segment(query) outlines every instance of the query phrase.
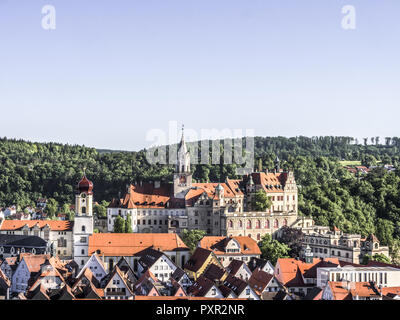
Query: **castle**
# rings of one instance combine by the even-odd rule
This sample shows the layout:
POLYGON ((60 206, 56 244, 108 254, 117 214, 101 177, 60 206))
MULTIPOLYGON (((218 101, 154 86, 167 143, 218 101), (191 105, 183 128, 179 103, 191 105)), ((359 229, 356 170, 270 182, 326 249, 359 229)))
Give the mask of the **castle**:
POLYGON ((190 156, 182 132, 182 137, 178 147, 177 162, 172 183, 156 181, 152 183, 140 183, 129 186, 126 194, 121 199, 113 199, 107 210, 107 227, 109 232, 114 231, 114 223, 117 216, 127 219, 130 214, 133 232, 146 233, 180 233, 185 229, 194 230, 192 229, 204 230, 208 235, 221 236, 248 236, 258 241, 266 233, 275 234, 283 226, 293 226, 301 222, 298 218, 298 195, 296 182, 292 171, 284 172, 280 168, 277 158, 274 171, 256 172, 243 176, 240 180, 227 179, 223 182, 217 183, 193 183, 190 165, 190 156), (259 189, 263 189, 272 201, 272 206, 264 212, 252 211, 252 198, 259 189))

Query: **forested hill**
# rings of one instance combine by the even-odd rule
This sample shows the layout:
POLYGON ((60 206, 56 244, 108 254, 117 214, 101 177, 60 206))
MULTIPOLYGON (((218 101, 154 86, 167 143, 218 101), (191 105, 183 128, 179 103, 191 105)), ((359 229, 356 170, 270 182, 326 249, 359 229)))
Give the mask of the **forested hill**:
MULTIPOLYGON (((378 168, 362 178, 350 174, 339 161, 358 161, 364 165, 399 164, 400 138, 386 138, 384 142, 376 138, 369 138, 367 143, 348 137, 317 137, 313 138, 301 137, 292 138, 276 137, 256 137, 255 142, 255 168, 273 168, 276 155, 281 159, 281 165, 284 169, 293 168, 300 188, 299 207, 302 214, 313 215, 318 223, 331 226, 335 225, 347 232, 358 232, 364 235, 374 231, 384 244, 393 242, 393 237, 400 239, 400 178, 397 172, 388 172, 378 168)), ((89 178, 95 183, 95 201, 108 200, 125 191, 127 184, 137 181, 172 179, 173 166, 150 165, 146 160, 144 151, 134 152, 113 152, 80 146, 65 145, 54 143, 34 143, 18 140, 11 140, 3 138, 0 142, 0 207, 15 204, 21 207, 32 204, 40 197, 55 198, 61 207, 64 203, 73 203, 75 185, 82 175, 84 166, 89 178)), ((235 178, 235 165, 194 165, 194 178, 198 181, 223 181, 226 177, 235 178)))

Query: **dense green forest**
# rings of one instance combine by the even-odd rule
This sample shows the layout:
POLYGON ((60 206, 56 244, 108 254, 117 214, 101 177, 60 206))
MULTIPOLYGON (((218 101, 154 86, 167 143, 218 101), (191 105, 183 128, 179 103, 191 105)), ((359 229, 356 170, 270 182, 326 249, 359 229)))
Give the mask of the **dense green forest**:
MULTIPOLYGON (((360 177, 351 174, 340 164, 340 160, 359 160, 364 166, 390 164, 398 167, 400 160, 400 138, 387 138, 383 142, 376 137, 361 141, 348 137, 297 137, 293 138, 275 137, 255 137, 255 168, 273 168, 277 155, 281 160, 281 167, 294 170, 299 189, 299 214, 312 215, 318 224, 336 226, 347 232, 356 232, 364 235, 375 233, 384 244, 397 245, 396 239, 400 239, 400 175, 398 171, 388 172, 381 168, 374 169, 368 175, 360 177)), ((114 152, 74 145, 65 145, 54 143, 34 143, 3 138, 0 142, 0 207, 17 204, 22 208, 35 202, 38 197, 54 198, 60 206, 67 203, 73 203, 75 187, 82 175, 85 166, 87 175, 95 184, 95 200, 99 202, 103 200, 109 201, 120 193, 124 193, 128 184, 137 181, 171 180, 174 166, 152 165, 147 162, 144 150, 136 152, 114 152)), ((223 181, 226 177, 235 178, 235 165, 222 165, 193 165, 194 179, 198 181, 223 181)))

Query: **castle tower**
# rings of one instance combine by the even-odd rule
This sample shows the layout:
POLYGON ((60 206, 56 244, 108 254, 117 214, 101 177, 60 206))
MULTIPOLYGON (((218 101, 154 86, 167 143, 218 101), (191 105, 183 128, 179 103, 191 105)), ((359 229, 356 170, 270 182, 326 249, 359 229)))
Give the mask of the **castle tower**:
POLYGON ((73 230, 74 250, 73 254, 75 262, 82 268, 89 258, 88 255, 89 236, 93 234, 93 183, 84 176, 83 177, 77 186, 75 200, 75 214, 73 230))
POLYGON ((182 126, 182 135, 177 155, 177 163, 174 175, 174 197, 183 199, 192 186, 192 175, 190 171, 190 154, 187 149, 186 144, 184 140, 184 131, 182 126))

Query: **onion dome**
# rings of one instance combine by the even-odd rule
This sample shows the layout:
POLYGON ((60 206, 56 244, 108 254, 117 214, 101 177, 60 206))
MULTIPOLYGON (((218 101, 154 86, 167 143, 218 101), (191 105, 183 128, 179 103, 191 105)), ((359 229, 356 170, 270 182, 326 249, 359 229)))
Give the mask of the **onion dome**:
POLYGON ((80 193, 92 194, 93 187, 93 183, 91 181, 87 179, 86 175, 84 175, 82 179, 80 181, 77 186, 77 192, 80 193))

